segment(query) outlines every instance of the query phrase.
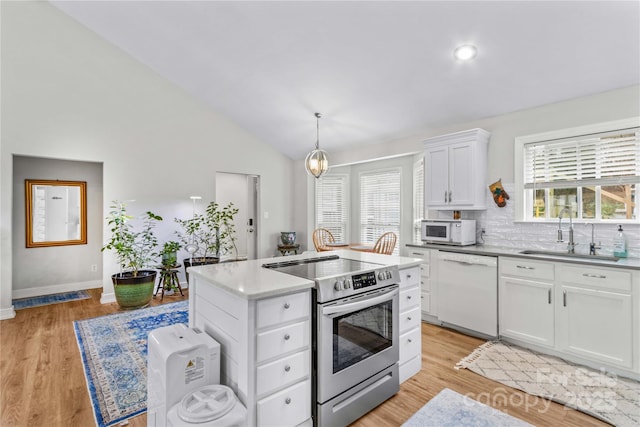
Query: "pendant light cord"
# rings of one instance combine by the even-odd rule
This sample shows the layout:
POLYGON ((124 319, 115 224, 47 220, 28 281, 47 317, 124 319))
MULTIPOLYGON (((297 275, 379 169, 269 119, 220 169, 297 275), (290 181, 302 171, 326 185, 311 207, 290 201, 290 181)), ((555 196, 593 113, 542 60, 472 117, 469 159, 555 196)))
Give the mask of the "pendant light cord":
POLYGON ((317 134, 316 147, 315 145, 316 150, 319 149, 319 119, 321 116, 321 114, 316 112, 315 115, 317 119, 317 134))

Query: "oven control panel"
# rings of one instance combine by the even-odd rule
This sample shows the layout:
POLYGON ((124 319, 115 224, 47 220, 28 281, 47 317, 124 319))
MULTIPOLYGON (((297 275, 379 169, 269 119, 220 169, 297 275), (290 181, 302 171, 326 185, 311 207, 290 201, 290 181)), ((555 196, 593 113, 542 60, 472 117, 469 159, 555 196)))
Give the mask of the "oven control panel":
POLYGON ((375 272, 369 272, 361 274, 352 276, 353 285, 353 289, 356 290, 376 285, 377 284, 375 272))
POLYGON ((386 270, 379 270, 377 271, 371 271, 350 276, 351 277, 340 277, 335 280, 333 287, 335 291, 343 291, 350 290, 354 292, 360 290, 376 286, 390 284, 385 282, 391 281, 394 277, 392 271, 386 270))

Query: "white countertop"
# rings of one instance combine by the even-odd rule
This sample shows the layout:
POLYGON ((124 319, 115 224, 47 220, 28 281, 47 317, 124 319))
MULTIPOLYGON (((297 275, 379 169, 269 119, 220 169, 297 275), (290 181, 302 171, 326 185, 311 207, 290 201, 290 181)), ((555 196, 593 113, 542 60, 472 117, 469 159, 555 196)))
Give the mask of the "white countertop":
POLYGON ((196 276, 198 287, 203 283, 202 279, 211 284, 222 288, 230 292, 248 299, 256 299, 294 292, 315 287, 314 281, 264 268, 262 264, 275 262, 322 257, 334 255, 349 259, 380 264, 388 266, 396 265, 400 268, 407 268, 419 265, 423 260, 421 259, 346 250, 337 250, 333 251, 308 253, 283 257, 277 257, 243 261, 229 262, 192 267, 188 269, 189 274, 196 276))
POLYGON ((551 261, 572 263, 605 267, 610 267, 632 269, 640 269, 640 258, 621 258, 617 261, 611 261, 578 257, 560 256, 537 254, 522 254, 523 248, 505 247, 479 244, 466 246, 461 246, 447 245, 428 243, 414 243, 405 245, 408 247, 432 249, 443 251, 492 256, 508 256, 532 259, 542 259, 551 261))

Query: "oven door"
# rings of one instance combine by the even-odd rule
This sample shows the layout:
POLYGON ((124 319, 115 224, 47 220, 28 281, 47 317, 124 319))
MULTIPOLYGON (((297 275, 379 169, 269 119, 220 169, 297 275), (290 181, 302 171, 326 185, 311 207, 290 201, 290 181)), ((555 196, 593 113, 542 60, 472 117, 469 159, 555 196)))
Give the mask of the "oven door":
POLYGON ((317 320, 317 400, 321 404, 399 361, 398 330, 398 284, 357 295, 353 297, 318 305, 317 320))

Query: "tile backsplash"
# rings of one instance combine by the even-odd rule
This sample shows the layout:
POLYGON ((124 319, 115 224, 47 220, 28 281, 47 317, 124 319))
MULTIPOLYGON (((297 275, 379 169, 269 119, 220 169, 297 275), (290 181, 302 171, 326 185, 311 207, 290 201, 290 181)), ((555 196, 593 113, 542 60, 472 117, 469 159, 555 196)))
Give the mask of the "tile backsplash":
MULTIPOLYGON (((487 189, 487 209, 483 211, 461 211, 461 219, 476 219, 478 243, 499 246, 564 251, 567 247, 569 222, 567 217, 562 218, 562 226, 564 233, 564 242, 557 242, 558 222, 548 223, 514 222, 515 214, 515 200, 519 197, 514 190, 514 184, 502 184, 510 197, 505 207, 499 208, 493 200, 491 193, 487 189), (482 228, 486 232, 481 236, 482 228)), ((613 241, 617 234, 617 223, 595 223, 595 243, 602 247, 596 253, 604 255, 613 255, 613 241)), ((574 222, 574 240, 577 244, 575 252, 588 254, 591 237, 591 222, 587 221, 574 222)), ((622 224, 627 240, 628 257, 640 258, 640 224, 622 224)), ((453 218, 452 211, 429 211, 430 218, 453 218)))

